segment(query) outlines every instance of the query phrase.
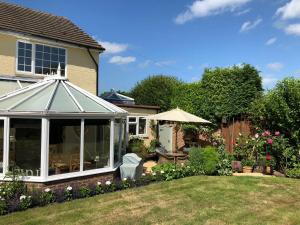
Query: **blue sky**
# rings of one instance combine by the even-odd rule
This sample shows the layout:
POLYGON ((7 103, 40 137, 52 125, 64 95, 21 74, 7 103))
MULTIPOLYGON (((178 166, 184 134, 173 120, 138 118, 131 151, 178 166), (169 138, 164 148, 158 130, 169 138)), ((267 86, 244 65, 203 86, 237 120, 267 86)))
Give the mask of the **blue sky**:
POLYGON ((247 63, 254 65, 261 73, 265 89, 273 87, 276 81, 288 76, 300 77, 300 0, 205 0, 201 1, 189 0, 156 1, 136 0, 100 0, 71 1, 49 0, 38 1, 34 0, 14 0, 9 2, 67 17, 99 41, 107 49, 106 53, 100 55, 100 92, 113 88, 117 90, 129 90, 138 81, 150 75, 157 74, 173 75, 187 82, 200 80, 205 67, 222 67, 247 63))

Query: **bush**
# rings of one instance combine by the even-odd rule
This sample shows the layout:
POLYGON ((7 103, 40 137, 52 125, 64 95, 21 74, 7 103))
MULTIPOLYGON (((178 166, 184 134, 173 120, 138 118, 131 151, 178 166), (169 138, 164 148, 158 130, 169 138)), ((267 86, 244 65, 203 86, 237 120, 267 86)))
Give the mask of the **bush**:
POLYGON ((296 178, 300 179, 300 166, 299 168, 287 169, 286 172, 286 176, 292 178, 296 178))
POLYGON ((7 213, 7 205, 4 199, 0 199, 0 215, 3 215, 7 213))
POLYGON ((223 176, 231 176, 233 172, 231 163, 233 159, 233 156, 229 154, 225 151, 225 146, 224 144, 220 144, 218 148, 219 159, 217 171, 218 175, 223 176))
POLYGON ((211 175, 216 174, 219 161, 219 155, 216 149, 212 147, 207 147, 203 149, 197 148, 192 148, 189 154, 190 156, 190 161, 191 167, 195 169, 197 174, 203 174, 211 175))
POLYGON ((136 154, 143 159, 144 159, 148 156, 148 152, 146 146, 145 148, 144 141, 142 139, 138 138, 131 138, 129 141, 128 145, 128 149, 127 152, 130 153, 134 153, 136 154))
POLYGON ((31 196, 21 195, 20 198, 19 208, 20 210, 24 210, 30 207, 31 207, 32 203, 32 201, 31 196))
POLYGON ((40 202, 39 202, 41 206, 45 205, 55 202, 55 195, 53 191, 51 189, 47 188, 42 193, 40 196, 40 202))
POLYGON ((79 190, 79 194, 80 198, 84 198, 89 197, 93 194, 92 193, 91 189, 90 189, 86 187, 81 187, 79 190))

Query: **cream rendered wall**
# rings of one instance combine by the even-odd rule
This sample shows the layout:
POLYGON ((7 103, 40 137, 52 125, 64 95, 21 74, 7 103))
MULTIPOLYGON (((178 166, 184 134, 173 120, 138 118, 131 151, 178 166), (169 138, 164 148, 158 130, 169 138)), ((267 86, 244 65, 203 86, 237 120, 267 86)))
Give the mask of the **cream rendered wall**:
MULTIPOLYGON (((40 39, 28 36, 17 34, 12 34, 0 33, 0 75, 6 75, 24 77, 39 78, 43 80, 44 76, 42 76, 31 74, 27 74, 16 72, 16 44, 17 40, 24 40, 34 43, 44 44, 52 46, 65 48, 67 51, 67 76, 70 81, 71 82, 92 93, 96 95, 96 69, 95 65, 88 52, 87 49, 67 44, 51 41, 44 39, 40 39)), ((90 50, 95 60, 99 62, 99 50, 90 50)))
MULTIPOLYGON (((126 107, 118 106, 120 107, 128 112, 128 116, 146 116, 156 114, 158 113, 158 109, 152 109, 136 108, 126 107)), ((148 135, 140 137, 144 140, 144 144, 147 146, 149 146, 151 141, 156 138, 154 135, 155 134, 155 130, 152 129, 151 126, 149 119, 147 122, 147 134, 148 135)))

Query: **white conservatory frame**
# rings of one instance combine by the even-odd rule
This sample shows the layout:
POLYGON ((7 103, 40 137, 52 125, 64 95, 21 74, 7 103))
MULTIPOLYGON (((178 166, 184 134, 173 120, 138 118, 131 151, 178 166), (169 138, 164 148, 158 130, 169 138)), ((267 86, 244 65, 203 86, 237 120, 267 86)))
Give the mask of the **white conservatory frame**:
MULTIPOLYGON (((127 112, 112 104, 107 102, 76 86, 68 82, 63 79, 59 79, 67 90, 66 83, 95 101, 111 111, 110 113, 85 112, 76 99, 69 90, 68 93, 81 111, 83 113, 78 113, 50 112, 44 113, 32 111, 33 112, 14 112, 9 110, 5 111, 0 111, 0 120, 4 120, 3 139, 3 171, 0 175, 0 180, 9 180, 5 175, 9 170, 10 121, 10 119, 41 119, 41 141, 40 176, 22 176, 22 180, 29 182, 47 182, 92 175, 113 172, 117 170, 121 163, 121 154, 125 149, 127 141, 126 122, 127 112), (80 139, 80 170, 76 172, 71 172, 54 175, 48 175, 49 171, 49 145, 50 123, 50 119, 76 119, 81 120, 80 139), (109 120, 110 124, 109 167, 105 168, 100 168, 87 170, 83 170, 84 158, 84 127, 85 119, 96 119, 109 120), (119 152, 118 162, 114 162, 114 139, 115 121, 120 119, 124 126, 121 125, 119 131, 118 153, 119 152), (124 140, 125 145, 122 146, 122 141, 124 140)), ((24 88, 23 89, 39 87, 43 85, 34 84, 24 88)), ((14 94, 19 91, 15 91, 1 98, 0 100, 14 94)), ((43 84, 47 87, 52 84, 43 84)), ((26 97, 24 101, 25 101, 29 98, 26 97)), ((50 105, 47 102, 47 107, 50 105)), ((53 98, 54 93, 52 95, 53 98)))

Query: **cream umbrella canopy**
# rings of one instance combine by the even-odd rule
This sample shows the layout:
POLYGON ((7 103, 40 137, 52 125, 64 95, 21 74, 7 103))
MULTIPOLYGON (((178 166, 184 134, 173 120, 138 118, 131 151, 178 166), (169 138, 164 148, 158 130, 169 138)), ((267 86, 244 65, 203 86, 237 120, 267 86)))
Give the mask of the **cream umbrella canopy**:
POLYGON ((178 150, 177 141, 177 133, 179 129, 179 126, 177 126, 181 123, 196 123, 211 124, 211 122, 202 118, 189 113, 182 110, 177 107, 176 109, 173 109, 169 111, 153 115, 147 117, 147 119, 154 120, 166 121, 170 121, 177 122, 175 129, 176 129, 176 151, 178 150))
POLYGON ((165 112, 153 115, 147 117, 147 119, 154 120, 171 121, 185 123, 203 123, 210 124, 211 122, 202 118, 198 117, 194 115, 184 111, 178 108, 165 112))

